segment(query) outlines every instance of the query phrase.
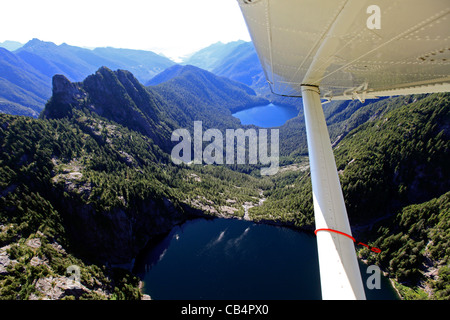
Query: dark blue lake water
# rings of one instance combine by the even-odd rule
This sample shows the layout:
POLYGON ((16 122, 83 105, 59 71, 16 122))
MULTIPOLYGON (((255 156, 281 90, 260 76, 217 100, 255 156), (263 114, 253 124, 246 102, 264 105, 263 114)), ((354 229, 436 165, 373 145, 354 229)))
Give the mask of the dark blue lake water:
MULTIPOLYGON (((198 300, 204 299, 217 300, 255 299, 268 300, 310 300, 321 299, 321 293, 316 240, 315 235, 286 228, 254 223, 241 220, 217 218, 213 220, 197 219, 174 228, 169 234, 153 242, 148 249, 136 262, 134 271, 140 276, 144 283, 144 292, 156 300, 183 300, 187 299, 198 300)), ((381 289, 366 289, 367 299, 398 299, 387 278, 382 277, 381 289)), ((364 284, 370 274, 366 274, 367 266, 360 263, 364 284)))
POLYGON ((286 121, 297 116, 299 111, 294 107, 282 106, 272 104, 261 106, 254 107, 237 112, 232 115, 241 120, 242 125, 247 125, 251 124, 265 128, 275 127, 283 125, 286 121))

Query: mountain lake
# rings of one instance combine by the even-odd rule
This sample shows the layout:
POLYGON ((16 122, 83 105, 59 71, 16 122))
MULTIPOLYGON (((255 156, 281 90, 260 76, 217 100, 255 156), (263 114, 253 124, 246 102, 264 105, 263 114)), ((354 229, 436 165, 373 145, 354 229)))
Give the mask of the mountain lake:
MULTIPOLYGON (((143 291, 155 300, 321 300, 321 292, 316 239, 314 234, 289 228, 263 224, 259 224, 244 220, 216 218, 191 220, 175 228, 169 233, 153 241, 136 260, 134 271, 144 283, 143 291)), ((368 300, 397 300, 398 296, 387 278, 380 274, 380 288, 368 289, 367 280, 373 273, 367 273, 367 266, 360 261, 360 270, 368 300)))
POLYGON ((276 127, 281 126, 288 120, 297 116, 299 111, 294 107, 290 106, 286 106, 276 105, 271 103, 263 106, 258 106, 242 110, 232 114, 236 118, 240 119, 243 125, 248 125, 252 124, 264 128, 276 127))

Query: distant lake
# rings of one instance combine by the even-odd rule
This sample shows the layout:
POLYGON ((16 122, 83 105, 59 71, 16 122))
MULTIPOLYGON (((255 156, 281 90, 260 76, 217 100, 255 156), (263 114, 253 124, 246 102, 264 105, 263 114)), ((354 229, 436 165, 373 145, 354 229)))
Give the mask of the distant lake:
POLYGON ((282 106, 276 105, 272 103, 264 106, 258 106, 247 109, 237 112, 231 115, 241 120, 242 125, 248 125, 252 124, 261 127, 266 128, 275 127, 283 125, 286 121, 297 116, 299 111, 294 107, 282 106))
MULTIPOLYGON (((278 227, 241 220, 216 218, 212 220, 200 219, 189 221, 180 226, 175 227, 169 234, 154 241, 136 261, 134 270, 144 283, 144 292, 156 300, 225 300, 259 299, 264 300, 321 300, 321 292, 316 239, 313 234, 282 227, 278 227)), ((378 299, 389 300, 397 297, 388 280, 382 276, 381 289, 366 290, 367 299, 378 299)), ((365 284, 367 266, 360 263, 361 273, 365 284)))

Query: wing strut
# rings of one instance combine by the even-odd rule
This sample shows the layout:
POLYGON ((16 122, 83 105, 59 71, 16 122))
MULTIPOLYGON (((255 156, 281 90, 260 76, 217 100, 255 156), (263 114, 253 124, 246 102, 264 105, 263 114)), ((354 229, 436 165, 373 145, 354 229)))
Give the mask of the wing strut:
MULTIPOLYGON (((312 185, 316 229, 326 228, 336 230, 351 235, 351 231, 334 157, 322 107, 319 88, 315 86, 302 85, 301 89, 304 109, 312 185)), ((365 294, 355 250, 354 243, 350 238, 339 234, 328 232, 318 232, 317 241, 320 271, 322 296, 323 300, 365 299, 365 294)))

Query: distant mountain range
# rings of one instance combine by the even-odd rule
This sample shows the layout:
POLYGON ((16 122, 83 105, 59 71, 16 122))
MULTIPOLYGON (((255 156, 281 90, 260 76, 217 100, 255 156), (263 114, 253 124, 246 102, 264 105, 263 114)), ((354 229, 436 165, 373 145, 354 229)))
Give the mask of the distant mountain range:
POLYGON ((211 72, 227 58, 236 48, 245 43, 244 41, 240 40, 238 41, 230 42, 225 44, 221 42, 215 43, 198 51, 182 60, 181 64, 186 65, 193 65, 211 72))
POLYGON ((10 51, 13 51, 23 46, 23 44, 19 42, 15 41, 11 41, 7 40, 3 42, 0 42, 0 47, 3 48, 4 48, 10 51))
MULTIPOLYGON (((72 81, 80 81, 96 71, 99 67, 105 66, 112 69, 120 69, 129 70, 142 82, 146 82, 165 69, 175 64, 173 61, 149 51, 109 48, 97 48, 93 50, 72 46, 65 44, 57 45, 51 42, 46 42, 34 39, 12 52, 4 48, 0 48, 0 112, 37 117, 44 107, 45 103, 51 96, 52 77, 56 74, 62 74, 72 81)), ((6 43, 12 48, 10 44, 6 43)))
POLYGON ((214 44, 199 51, 181 63, 184 64, 190 64, 212 72, 217 75, 226 77, 233 80, 241 82, 253 88, 259 95, 270 96, 270 89, 266 81, 264 73, 260 63, 255 49, 252 42, 238 41, 225 44, 219 42, 214 44))
POLYGON ((94 73, 99 67, 105 66, 112 69, 125 69, 133 73, 140 81, 145 82, 157 74, 175 63, 169 59, 148 51, 125 49, 118 49, 109 47, 105 48, 96 48, 92 50, 69 45, 64 43, 58 46, 53 43, 41 41, 37 39, 33 39, 17 50, 14 53, 45 75, 51 77, 55 74, 59 73, 64 75, 73 81, 81 81, 90 74, 94 73))
POLYGON ((22 59, 17 55, 3 48, 0 48, 0 111, 7 113, 32 116, 36 117, 42 109, 46 101, 51 96, 51 78, 43 74, 22 59))
MULTIPOLYGON (((81 81, 89 75, 94 73, 102 66, 115 70, 120 69, 129 71, 137 78, 139 82, 148 85, 153 85, 163 82, 163 78, 167 79, 169 72, 178 72, 180 68, 165 70, 177 64, 173 61, 150 51, 110 48, 112 47, 89 49, 73 46, 64 43, 60 45, 35 39, 23 44, 12 41, 6 41, 0 44, 0 112, 37 117, 44 107, 51 94, 52 77, 56 74, 62 74, 71 81, 81 81)), ((271 95, 269 86, 266 81, 255 50, 251 42, 235 41, 226 44, 219 42, 203 49, 183 60, 179 65, 192 65, 211 72, 216 75, 240 82, 254 89, 256 94, 280 104, 299 105, 298 100, 291 102, 287 99, 271 95)))
MULTIPOLYGON (((170 72, 175 74, 182 68, 169 68, 178 64, 173 61, 150 51, 110 48, 112 47, 89 49, 73 46, 64 43, 60 45, 35 39, 23 44, 12 41, 6 41, 0 44, 0 112, 18 115, 37 117, 44 107, 51 94, 52 77, 56 74, 64 75, 71 81, 81 81, 103 66, 115 70, 119 69, 129 71, 137 78, 140 83, 151 85, 159 84, 170 77, 170 72)), ((295 105, 299 107, 298 99, 294 101, 272 95, 259 62, 256 52, 251 42, 235 41, 226 44, 218 42, 197 52, 184 60, 180 65, 192 65, 218 75, 244 84, 250 87, 260 96, 280 104, 295 105)))
POLYGON ((201 50, 192 56, 187 60, 183 62, 208 70, 217 75, 225 77, 245 84, 251 87, 258 95, 263 97, 278 105, 284 105, 296 107, 300 111, 302 107, 301 99, 279 96, 272 93, 267 81, 256 51, 252 42, 237 41, 225 44, 221 43, 217 43, 201 50))

